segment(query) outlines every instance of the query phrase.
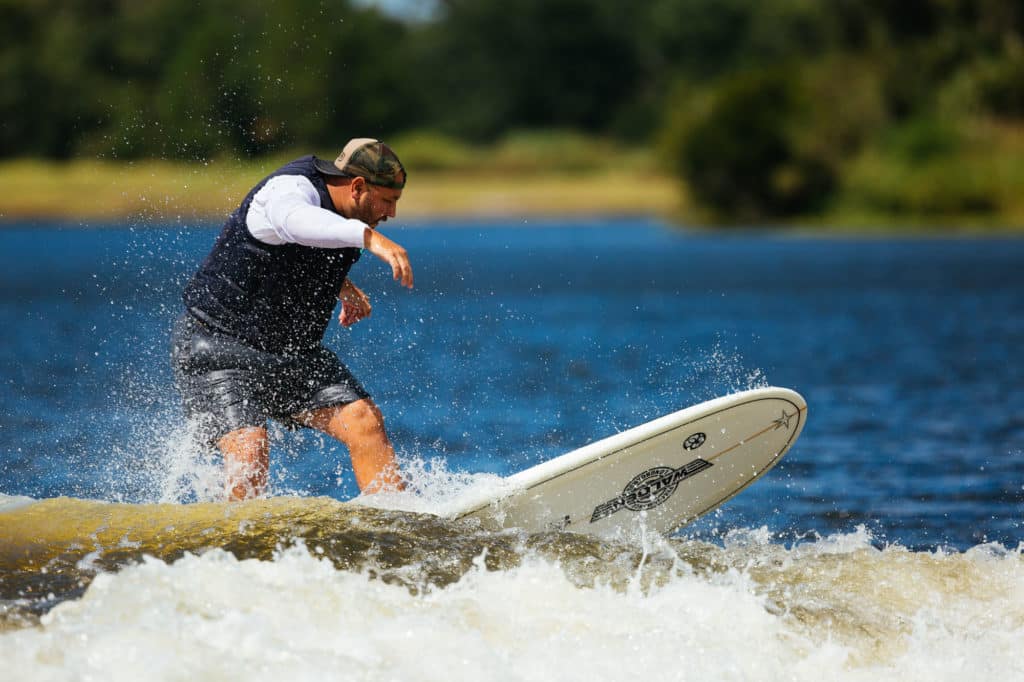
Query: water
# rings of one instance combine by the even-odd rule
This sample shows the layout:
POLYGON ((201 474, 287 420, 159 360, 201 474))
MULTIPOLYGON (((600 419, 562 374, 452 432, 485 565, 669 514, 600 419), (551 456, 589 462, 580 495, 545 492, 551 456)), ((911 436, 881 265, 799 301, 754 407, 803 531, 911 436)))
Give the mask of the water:
POLYGON ((327 339, 374 395, 420 495, 381 504, 424 512, 455 494, 686 405, 751 386, 773 384, 800 390, 810 407, 805 433, 776 469, 718 511, 670 539, 617 544, 558 534, 491 533, 418 514, 338 505, 356 494, 343 449, 307 432, 274 431, 271 479, 276 498, 244 506, 152 504, 204 501, 216 496, 218 467, 189 449, 167 362, 167 337, 183 283, 211 243, 215 229, 15 226, 0 233, 0 321, 6 333, 0 356, 0 493, 46 501, 0 514, 0 628, 0 654, 23 678, 76 680, 90 672, 134 680, 143 668, 163 678, 232 676, 354 679, 590 679, 614 676, 680 679, 956 679, 988 673, 1002 679, 1024 678, 1017 653, 1024 642, 1024 476, 1024 239, 841 239, 680 233, 651 222, 627 220, 573 224, 424 224, 392 234, 411 251, 418 287, 401 291, 370 255, 352 273, 375 303, 373 317, 349 330, 332 327, 327 339))

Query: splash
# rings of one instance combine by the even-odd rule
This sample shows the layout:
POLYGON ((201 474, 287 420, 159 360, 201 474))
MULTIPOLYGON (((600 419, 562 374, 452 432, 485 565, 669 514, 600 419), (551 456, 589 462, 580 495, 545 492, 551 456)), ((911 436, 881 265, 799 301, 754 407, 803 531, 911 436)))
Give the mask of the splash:
POLYGON ((1024 558, 1021 551, 986 545, 963 553, 911 552, 899 546, 877 547, 863 529, 789 547, 773 544, 766 533, 753 528, 721 546, 681 539, 652 541, 647 547, 609 544, 551 534, 511 542, 512 558, 492 548, 467 548, 466 565, 455 580, 422 583, 380 578, 387 546, 382 535, 376 563, 341 569, 324 544, 308 542, 275 551, 270 560, 245 559, 219 549, 169 562, 149 558, 115 573, 100 573, 81 599, 65 602, 41 617, 38 628, 20 628, 0 635, 0 653, 15 678, 106 676, 169 679, 189 675, 204 677, 371 679, 447 679, 589 680, 606 678, 697 680, 960 680, 982 671, 996 679, 1018 679, 1023 671, 1018 652, 1024 633, 1024 558))
POLYGON ((694 386, 702 386, 704 393, 700 398, 705 400, 722 395, 735 393, 746 390, 769 386, 767 378, 761 369, 751 367, 736 347, 730 345, 719 335, 713 345, 694 359, 690 370, 693 376, 688 383, 694 386))
POLYGON ((426 459, 417 456, 404 459, 401 463, 403 475, 408 485, 408 490, 400 493, 388 493, 360 496, 354 500, 359 504, 376 508, 434 514, 444 517, 449 516, 452 511, 466 508, 510 494, 514 489, 507 479, 494 474, 465 472, 451 469, 446 459, 439 457, 426 459))

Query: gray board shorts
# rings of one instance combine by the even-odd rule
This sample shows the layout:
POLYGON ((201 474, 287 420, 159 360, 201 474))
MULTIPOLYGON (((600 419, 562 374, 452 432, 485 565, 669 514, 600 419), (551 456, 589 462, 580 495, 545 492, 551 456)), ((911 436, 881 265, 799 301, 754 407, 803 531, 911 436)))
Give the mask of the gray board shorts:
POLYGON ((371 396, 331 350, 321 345, 300 353, 275 353, 257 349, 236 338, 213 329, 186 312, 176 321, 172 335, 172 363, 187 417, 200 423, 204 439, 213 444, 229 432, 246 427, 264 427, 268 417, 293 428, 303 426, 293 418, 302 412, 354 402, 371 396))

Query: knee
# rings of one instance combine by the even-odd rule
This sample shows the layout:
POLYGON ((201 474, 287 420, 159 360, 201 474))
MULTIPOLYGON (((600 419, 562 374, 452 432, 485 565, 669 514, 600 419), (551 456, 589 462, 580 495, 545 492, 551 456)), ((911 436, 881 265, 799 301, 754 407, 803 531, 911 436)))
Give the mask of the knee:
POLYGON ((341 410, 342 434, 342 441, 347 437, 355 437, 362 438, 384 432, 383 416, 381 411, 372 401, 364 399, 348 404, 341 410))

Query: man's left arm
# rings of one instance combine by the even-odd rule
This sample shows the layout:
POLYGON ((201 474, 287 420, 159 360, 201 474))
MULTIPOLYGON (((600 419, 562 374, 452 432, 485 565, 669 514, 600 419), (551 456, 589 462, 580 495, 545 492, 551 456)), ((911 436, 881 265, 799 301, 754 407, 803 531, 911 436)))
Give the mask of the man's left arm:
POLYGON ((338 295, 342 303, 342 308, 338 318, 341 325, 347 327, 369 316, 373 310, 367 295, 353 283, 350 278, 346 278, 338 295))

